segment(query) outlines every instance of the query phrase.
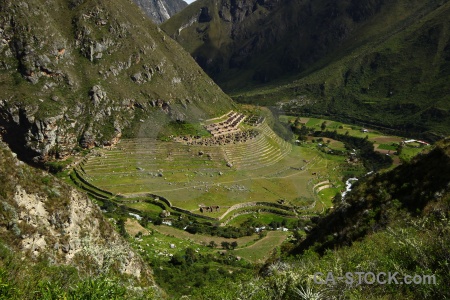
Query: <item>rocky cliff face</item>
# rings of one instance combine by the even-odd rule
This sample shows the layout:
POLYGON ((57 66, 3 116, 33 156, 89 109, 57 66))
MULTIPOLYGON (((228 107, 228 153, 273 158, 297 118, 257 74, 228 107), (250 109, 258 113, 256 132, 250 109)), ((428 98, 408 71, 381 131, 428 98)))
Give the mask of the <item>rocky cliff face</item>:
POLYGON ((128 274, 136 280, 147 281, 149 287, 154 286, 151 270, 146 265, 143 261, 114 230, 113 226, 104 219, 100 210, 86 195, 75 190, 47 173, 33 169, 17 159, 4 143, 0 142, 0 208, 0 236, 4 244, 17 251, 33 259, 41 257, 48 259, 54 264, 62 264, 75 266, 83 274, 99 275, 103 274, 116 273, 128 274))
POLYGON ((230 99, 211 81, 182 48, 164 34, 129 0, 100 1, 86 0, 51 0, 44 5, 39 1, 16 1, 4 0, 0 7, 0 79, 2 86, 0 93, 0 131, 4 139, 23 159, 39 161, 67 156, 78 146, 109 145, 124 134, 134 136, 133 129, 146 121, 152 112, 163 111, 171 119, 199 118, 227 111, 232 106, 230 99))
POLYGON ((169 18, 183 9, 187 6, 187 3, 181 0, 134 0, 135 3, 153 20, 156 24, 160 24, 169 19, 169 18))

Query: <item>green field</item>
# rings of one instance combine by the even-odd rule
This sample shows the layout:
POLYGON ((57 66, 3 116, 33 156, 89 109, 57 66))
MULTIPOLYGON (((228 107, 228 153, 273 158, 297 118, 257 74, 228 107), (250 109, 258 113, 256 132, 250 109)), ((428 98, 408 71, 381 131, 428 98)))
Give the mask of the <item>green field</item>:
MULTIPOLYGON (((316 134, 308 136, 300 142, 286 141, 280 138, 268 124, 272 121, 269 116, 264 116, 269 120, 253 128, 250 123, 242 124, 241 129, 258 130, 257 136, 244 142, 232 142, 225 145, 190 145, 175 141, 171 135, 176 132, 191 135, 202 131, 201 125, 172 124, 162 138, 123 139, 113 148, 97 148, 88 153, 70 175, 70 179, 94 198, 111 219, 125 220, 125 229, 136 250, 155 267, 161 279, 160 286, 170 281, 173 286, 185 285, 184 289, 188 291, 191 284, 198 284, 192 279, 189 284, 173 281, 173 274, 196 273, 200 267, 202 272, 232 274, 236 272, 251 272, 253 264, 262 264, 272 255, 277 253, 287 240, 311 224, 311 217, 323 215, 332 209, 334 197, 345 189, 344 178, 364 176, 368 171, 360 160, 352 161, 353 151, 344 142, 316 134), (198 262, 191 265, 187 253, 198 262), (212 211, 204 210, 208 206, 220 207, 212 211), (139 222, 130 216, 143 217, 139 222), (255 230, 263 226, 267 227, 263 231, 255 230)), ((408 160, 426 148, 408 144, 402 147, 400 156, 393 154, 404 139, 388 135, 369 129, 367 133, 360 127, 322 119, 300 117, 300 123, 310 126, 309 131, 321 131, 324 122, 327 130, 367 139, 373 143, 375 151, 393 156, 395 165, 408 160)), ((281 115, 280 119, 285 125, 294 124, 295 118, 281 115)), ((212 121, 224 121, 224 116, 212 121)))
POLYGON ((269 231, 266 237, 256 242, 252 245, 241 249, 237 249, 233 251, 233 254, 237 255, 244 258, 249 261, 256 263, 263 263, 268 257, 272 251, 274 249, 282 243, 286 239, 289 234, 288 232, 276 231, 269 231))
MULTIPOLYGON (((320 178, 329 178, 334 181, 339 181, 339 172, 333 171, 341 162, 330 156, 326 156, 312 146, 294 146, 278 137, 265 123, 258 128, 260 135, 254 139, 246 142, 221 146, 190 146, 174 142, 167 142, 149 139, 123 140, 112 150, 102 149, 90 156, 82 167, 82 173, 85 180, 97 188, 116 194, 131 197, 139 197, 151 193, 168 199, 172 205, 200 215, 199 206, 220 205, 220 212, 207 213, 211 217, 221 217, 226 210, 236 204, 261 201, 275 203, 282 198, 289 205, 296 205, 296 199, 303 198, 315 199, 310 184, 320 178), (232 167, 227 167, 227 162, 232 162, 232 167)), ((133 204, 133 208, 139 209, 143 204, 133 204)))
POLYGON ((380 144, 379 146, 378 144, 378 149, 387 150, 396 151, 396 150, 398 146, 399 145, 391 144, 380 144))
MULTIPOLYGON (((322 213, 332 205, 331 199, 344 188, 342 181, 344 176, 359 176, 365 173, 361 164, 348 162, 347 157, 348 151, 343 142, 327 138, 309 137, 307 142, 297 145, 293 145, 277 136, 266 122, 254 128, 260 133, 254 138, 246 141, 212 146, 188 145, 178 142, 146 138, 123 140, 113 149, 98 149, 89 154, 79 169, 77 174, 82 178, 83 186, 102 198, 114 197, 118 199, 142 199, 134 202, 125 200, 128 207, 156 217, 163 209, 155 204, 142 203, 150 193, 153 198, 161 197, 170 201, 163 205, 182 209, 200 217, 214 218, 224 224, 233 223, 233 218, 255 212, 269 212, 273 219, 275 215, 291 216, 297 214, 322 213), (221 207, 211 212, 201 212, 200 207, 217 206, 221 207), (285 206, 275 207, 281 202, 285 206), (276 206, 271 209, 270 203, 276 206), (332 151, 338 152, 335 156, 332 151)), ((393 155, 402 137, 388 136, 374 130, 318 118, 300 118, 300 122, 309 126, 315 131, 320 131, 322 123, 326 125, 325 130, 331 130, 357 137, 368 138, 374 145, 375 150, 393 155)), ((423 149, 407 144, 399 157, 394 157, 394 164, 409 160, 423 149)), ((280 120, 286 124, 293 124, 295 117, 281 116, 280 120)), ((186 127, 182 123, 174 126, 186 127)), ((224 120, 223 116, 215 121, 224 120)))
POLYGON ((218 250, 225 250, 220 246, 223 241, 231 242, 235 241, 239 245, 236 249, 231 251, 232 254, 239 256, 248 261, 261 263, 270 255, 271 251, 281 244, 288 237, 289 233, 280 231, 268 231, 266 236, 260 238, 256 235, 233 239, 228 239, 212 236, 193 234, 168 226, 158 226, 150 225, 147 230, 142 227, 134 220, 128 220, 127 225, 127 230, 132 236, 139 230, 145 234, 141 237, 134 240, 135 247, 136 247, 149 258, 154 259, 169 261, 173 255, 190 247, 194 249, 199 253, 205 254, 214 252, 218 250), (217 248, 211 248, 209 245, 212 240, 218 245, 217 248))

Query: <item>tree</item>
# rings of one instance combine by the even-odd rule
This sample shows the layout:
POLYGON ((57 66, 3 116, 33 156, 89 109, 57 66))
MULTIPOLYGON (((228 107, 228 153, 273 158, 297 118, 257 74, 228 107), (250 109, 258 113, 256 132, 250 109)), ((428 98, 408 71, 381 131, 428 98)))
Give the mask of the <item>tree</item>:
POLYGON ((185 259, 188 264, 190 264, 194 263, 197 259, 195 251, 193 248, 188 247, 185 251, 185 259))
POLYGON ((212 248, 216 248, 217 247, 217 243, 214 241, 210 241, 209 246, 212 248))
POLYGON ((229 249, 230 247, 230 243, 225 241, 221 242, 221 245, 223 249, 229 249))
POLYGON ((150 217, 148 215, 144 215, 140 221, 139 220, 140 225, 144 227, 145 228, 146 228, 150 220, 150 217))
POLYGON ((174 255, 171 258, 170 263, 173 265, 181 265, 185 263, 185 260, 182 254, 178 253, 174 255))
POLYGON ((342 194, 339 192, 333 197, 332 202, 336 205, 342 202, 342 194))
POLYGON ((323 132, 326 128, 326 121, 324 121, 321 125, 321 129, 323 132))
POLYGON ((117 221, 117 225, 119 230, 119 232, 123 237, 128 238, 129 235, 128 234, 125 228, 125 220, 122 218, 117 221))
POLYGON ((231 246, 233 250, 238 247, 238 243, 235 241, 234 240, 231 244, 231 246))
POLYGON ((294 237, 296 240, 298 244, 302 239, 303 238, 301 232, 299 230, 295 230, 294 233, 294 237))

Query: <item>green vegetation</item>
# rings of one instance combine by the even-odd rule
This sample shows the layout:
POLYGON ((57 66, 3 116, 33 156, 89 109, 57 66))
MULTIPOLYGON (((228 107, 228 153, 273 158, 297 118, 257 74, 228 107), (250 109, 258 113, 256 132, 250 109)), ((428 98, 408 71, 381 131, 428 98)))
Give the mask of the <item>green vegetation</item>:
MULTIPOLYGON (((116 235, 114 230, 102 216, 100 211, 84 196, 52 175, 32 168, 16 159, 4 144, 0 144, 0 217, 0 299, 111 299, 115 298, 132 299, 153 299, 157 293, 150 272, 146 278, 139 278, 122 272, 117 261, 124 259, 122 252, 127 250, 125 242, 116 235), (72 228, 79 228, 83 235, 82 240, 71 232, 72 228), (71 208, 81 204, 83 211, 78 214, 71 208), (68 253, 72 249, 73 258, 68 258, 68 253), (108 253, 111 247, 117 254, 108 253), (21 216, 27 216, 26 223, 21 216), (39 237, 44 237, 38 243, 39 237), (81 228, 79 223, 83 223, 81 228), (28 238, 31 242, 27 243, 28 238)), ((135 268, 141 268, 142 274, 146 274, 147 267, 135 260, 135 268)), ((125 260, 129 259, 127 251, 125 260)))
MULTIPOLYGON (((109 216, 117 220, 117 229, 125 236, 129 238, 148 263, 156 270, 157 283, 176 296, 199 293, 207 289, 217 289, 217 295, 222 295, 222 284, 229 282, 246 282, 254 275, 252 264, 261 265, 268 259, 284 257, 303 240, 308 243, 311 235, 307 233, 316 225, 318 218, 331 214, 340 206, 341 198, 335 196, 345 189, 344 182, 347 178, 356 176, 360 177, 373 168, 387 167, 390 157, 381 151, 388 151, 379 145, 400 145, 402 139, 394 136, 387 136, 377 131, 343 123, 321 119, 280 116, 283 128, 291 128, 294 134, 299 134, 300 143, 296 146, 290 145, 278 138, 268 126, 260 126, 261 134, 264 138, 242 144, 225 145, 220 148, 187 145, 150 139, 124 140, 113 150, 94 150, 74 172, 72 179, 92 195, 109 216), (285 149, 286 155, 273 164, 269 163, 276 153, 277 148, 285 149), (221 211, 201 212, 198 206, 219 205, 221 211), (265 153, 273 153, 265 164, 256 166, 250 162, 256 160, 264 161, 265 153), (141 220, 130 225, 130 213, 138 215, 141 220), (225 162, 231 160, 235 163, 232 168, 225 166, 225 162), (263 226, 267 228, 256 235, 256 229, 263 226), (238 206, 255 198, 251 205, 238 206), (270 231, 282 227, 289 231, 270 231), (180 281, 194 271, 196 275, 180 281), (299 193, 299 184, 304 184, 304 190, 299 193), (163 221, 171 226, 161 225, 163 221), (266 199, 257 203, 256 199, 266 199), (353 155, 361 160, 352 159, 353 155)), ((334 240, 331 234, 325 234, 326 241, 316 245, 316 251, 322 253, 319 244, 328 247, 334 240)), ((372 226, 378 210, 368 214, 367 222, 372 226)), ((426 148, 403 147, 422 151, 426 148)), ((372 227, 360 226, 361 231, 372 227)), ((183 130, 184 124, 176 130, 183 130)), ((226 295, 230 295, 236 290, 232 290, 226 295)))
POLYGON ((195 3, 163 24, 162 28, 182 45, 197 61, 212 78, 238 102, 278 107, 285 113, 293 115, 310 115, 368 126, 377 126, 387 132, 435 141, 450 133, 449 94, 449 63, 448 18, 450 7, 449 1, 409 1, 405 0, 387 1, 371 0, 332 2, 323 0, 282 3, 261 3, 257 1, 248 1, 237 11, 230 2, 224 1, 219 4, 212 0, 202 0, 195 3), (198 11, 203 7, 209 17, 201 22, 189 22, 198 18, 198 11))
POLYGON ((247 142, 221 146, 190 146, 172 142, 163 142, 151 139, 123 140, 115 150, 99 150, 98 155, 91 155, 77 172, 85 181, 81 186, 93 186, 101 190, 111 192, 109 196, 101 191, 96 194, 100 196, 109 197, 116 194, 122 194, 130 197, 151 193, 168 199, 173 205, 200 215, 199 205, 219 205, 221 211, 206 213, 202 215, 217 218, 223 215, 230 206, 244 202, 258 201, 275 202, 280 199, 293 200, 299 196, 312 197, 307 185, 312 173, 321 168, 332 168, 319 155, 318 151, 310 148, 294 147, 277 137, 267 125, 263 124, 260 129, 261 133, 257 138, 247 142), (298 189, 298 183, 304 183, 305 189, 298 189), (226 167, 227 160, 233 163, 233 167, 226 167), (308 166, 303 160, 312 160, 308 166))
POLYGON ((41 166, 58 177, 23 164, 1 143, 0 153, 0 299, 347 299, 450 299, 449 283, 450 239, 450 143, 448 139, 431 146, 405 140, 401 135, 433 141, 449 133, 449 1, 419 0, 303 1, 247 1, 239 2, 199 0, 163 26, 193 54, 211 75, 243 103, 275 106, 271 110, 250 105, 235 106, 180 47, 125 0, 70 1, 24 2, 3 1, 0 7, 1 47, 0 64, 0 131, 12 148, 26 160, 69 157, 59 161, 48 161, 41 166), (398 272, 399 276, 419 274, 437 276, 435 285, 350 285, 340 281, 334 285, 319 285, 312 280, 317 272, 338 276, 356 272, 398 272), (190 135, 212 140, 203 125, 226 120, 232 108, 250 117, 238 126, 248 134, 244 140, 205 144, 188 142, 190 135), (84 191, 96 204, 57 178, 63 178, 84 191), (344 196, 345 182, 350 177, 360 178, 344 196), (82 151, 78 145, 92 149, 82 151))
POLYGON ((378 149, 388 150, 395 151, 397 150, 398 146, 398 144, 380 144, 379 146, 378 144, 378 149))
POLYGON ((165 141, 171 141, 170 136, 187 136, 191 135, 193 136, 210 137, 211 135, 204 127, 197 123, 190 123, 183 121, 172 121, 166 126, 158 134, 158 138, 165 141))
POLYGON ((320 132, 315 132, 314 135, 317 136, 323 136, 334 139, 344 142, 347 150, 358 149, 357 151, 358 157, 361 158, 366 169, 370 171, 377 171, 383 168, 388 168, 392 163, 392 157, 381 154, 375 151, 372 143, 368 139, 364 138, 353 137, 349 135, 338 134, 337 131, 332 132, 326 131, 322 131, 320 132))
MULTIPOLYGON (((191 296, 197 299, 233 299, 244 296, 249 299, 308 299, 304 294, 315 295, 316 299, 352 298, 359 299, 378 299, 382 298, 403 299, 432 298, 445 299, 450 296, 446 285, 449 278, 447 262, 450 255, 450 229, 449 216, 450 200, 448 190, 450 160, 449 141, 437 145, 429 154, 418 157, 413 161, 388 172, 370 177, 359 184, 334 211, 320 220, 315 220, 316 224, 304 241, 303 233, 298 233, 295 238, 281 246, 279 250, 274 252, 260 272, 261 276, 250 278, 243 274, 238 278, 227 278, 221 281, 192 291, 191 296), (356 284, 356 272, 397 273, 398 284, 356 284), (405 275, 421 275, 425 282, 421 284, 401 284, 405 275), (320 272, 316 279, 324 280, 329 279, 328 275, 331 271, 337 283, 319 284, 315 283, 313 277, 320 272), (344 275, 348 272, 352 272, 354 281, 350 283, 344 275), (302 249, 301 254, 287 256, 286 251, 297 252, 302 249), (404 175, 412 173, 412 178, 404 175), (416 184, 411 186, 409 179, 416 184), (441 174, 434 177, 430 174, 441 174), (343 281, 337 278, 343 276, 343 281)), ((249 247, 235 252, 242 253, 248 251, 256 256, 260 247, 253 248, 249 247)))
MULTIPOLYGON (((316 295, 316 299, 332 299, 340 297, 348 297, 358 299, 378 299, 382 298, 405 299, 424 299, 433 298, 446 299, 449 295, 446 286, 449 275, 447 267, 444 261, 448 260, 450 242, 448 236, 449 225, 447 221, 437 220, 430 216, 422 219, 410 219, 396 224, 388 231, 376 232, 362 240, 354 243, 350 246, 326 252, 322 257, 312 251, 308 251, 296 257, 286 258, 281 262, 269 263, 262 272, 263 276, 256 278, 248 278, 242 277, 240 281, 225 280, 219 284, 196 290, 193 296, 197 299, 234 299, 239 296, 247 295, 247 299, 299 299, 299 295, 297 290, 309 290, 316 295), (403 284, 356 284, 358 277, 354 272, 372 272, 376 274, 389 271, 393 273, 398 272, 397 281, 402 282, 403 276, 416 274, 435 276, 435 284, 413 284, 409 285, 403 284), (336 284, 316 284, 313 280, 314 274, 320 273, 324 275, 316 278, 324 281, 330 271, 336 277, 344 277, 347 272, 352 272, 355 280, 352 284, 346 284, 346 280, 336 279, 336 284)), ((301 299, 310 299, 303 296, 301 299)))
POLYGON ((175 125, 177 120, 185 123, 229 111, 234 105, 229 97, 207 77, 194 60, 147 18, 139 8, 125 0, 103 1, 71 1, 70 7, 65 0, 54 0, 43 6, 40 0, 31 0, 25 5, 9 0, 5 0, 0 10, 0 25, 5 43, 0 54, 0 79, 2 86, 0 97, 7 100, 0 102, 2 137, 23 160, 30 161, 37 156, 42 160, 63 158, 71 154, 78 145, 87 148, 97 145, 110 145, 118 135, 132 138, 144 136, 155 136, 167 126, 167 134, 178 130, 195 131, 175 125), (27 116, 20 124, 13 121, 21 117, 22 112, 27 116), (41 136, 52 136, 43 140, 41 136))
POLYGON ((318 230, 310 234, 302 245, 302 249, 317 244, 321 246, 317 250, 323 251, 324 249, 355 240, 374 230, 376 226, 385 227, 398 218, 395 214, 397 209, 401 208, 413 216, 420 216, 436 205, 440 208, 441 204, 445 206, 447 202, 441 203, 436 201, 447 195, 445 187, 450 179, 448 170, 450 166, 449 153, 449 143, 442 143, 425 155, 418 156, 413 160, 385 173, 377 173, 371 176, 366 180, 357 183, 342 204, 343 210, 337 210, 325 217, 322 221, 323 226, 318 226, 318 230), (329 239, 327 238, 335 233, 339 234, 329 239), (348 220, 344 215, 353 215, 348 220), (354 229, 348 229, 354 225, 354 229), (344 234, 339 237, 340 232, 344 234))
POLYGON ((154 299, 155 296, 152 290, 144 289, 140 292, 136 290, 130 289, 126 283, 126 279, 114 274, 105 274, 97 276, 86 277, 81 275, 76 268, 69 266, 56 266, 44 259, 34 262, 29 258, 13 252, 2 243, 0 246, 0 299, 90 299, 94 300, 119 299, 154 299))

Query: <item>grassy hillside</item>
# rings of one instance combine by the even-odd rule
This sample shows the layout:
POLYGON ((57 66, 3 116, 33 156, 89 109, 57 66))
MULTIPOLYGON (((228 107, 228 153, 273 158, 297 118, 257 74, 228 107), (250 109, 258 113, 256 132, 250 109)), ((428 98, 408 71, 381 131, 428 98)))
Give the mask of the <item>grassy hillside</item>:
POLYGON ((449 206, 450 158, 450 141, 446 140, 437 144, 437 146, 427 154, 419 155, 412 161, 383 174, 376 174, 361 182, 356 183, 349 194, 341 201, 337 200, 337 206, 335 210, 318 222, 316 227, 300 245, 297 251, 302 251, 313 246, 320 252, 337 246, 348 245, 369 233, 384 229, 397 221, 398 216, 403 214, 415 217, 422 217, 431 213, 439 215, 448 213, 449 206))
POLYGON ((249 278, 242 275, 239 281, 226 279, 219 285, 196 290, 193 296, 197 299, 234 299, 241 296, 247 299, 422 299, 446 299, 450 296, 447 284, 449 277, 448 260, 450 256, 449 221, 449 190, 450 142, 447 140, 439 143, 434 150, 418 157, 412 162, 399 167, 391 171, 364 179, 348 194, 342 203, 335 203, 335 209, 320 220, 315 220, 316 225, 309 234, 299 231, 291 241, 283 244, 272 256, 260 272, 260 277, 249 278), (376 274, 391 273, 395 279, 388 282, 388 276, 381 276, 371 284, 363 282, 365 277, 370 283, 372 276, 369 272, 376 274), (408 284, 406 276, 416 276, 415 283, 408 284), (363 272, 361 282, 356 272, 363 272))
POLYGON ((316 68, 299 79, 288 84, 251 90, 236 94, 235 99, 246 102, 262 102, 269 105, 278 103, 283 111, 293 114, 304 114, 327 115, 339 119, 351 119, 359 123, 397 129, 399 133, 406 135, 419 135, 432 140, 449 134, 450 122, 449 115, 448 78, 450 42, 447 36, 449 21, 450 4, 448 2, 433 10, 423 11, 420 15, 411 17, 409 21, 388 34, 371 40, 347 53, 338 52, 336 55, 317 64, 316 68))
POLYGON ((224 87, 231 89, 248 86, 250 81, 266 83, 278 78, 306 71, 315 63, 329 55, 334 56, 338 50, 354 48, 366 43, 376 36, 381 37, 406 24, 409 18, 415 18, 436 7, 435 1, 408 1, 400 0, 388 2, 378 0, 348 1, 344 0, 338 1, 323 0, 317 1, 299 1, 291 0, 286 2, 270 1, 242 0, 236 2, 224 0, 204 0, 197 1, 162 25, 163 29, 193 55, 203 68, 224 87))
POLYGON ((194 3, 161 27, 184 46, 209 74, 237 101, 265 105, 278 105, 284 112, 292 114, 311 114, 396 129, 402 135, 419 135, 432 140, 446 135, 450 132, 448 79, 450 45, 448 34, 450 3, 446 1, 325 1, 291 1, 283 3, 241 1, 235 4, 211 0, 194 3), (207 7, 211 20, 200 22, 200 12, 201 7, 207 7), (241 12, 240 18, 231 18, 229 22, 224 15, 228 12, 241 12))
POLYGON ((4 143, 0 141, 0 295, 0 299, 151 299, 162 294, 154 282, 152 271, 119 234, 115 232, 114 226, 104 218, 101 211, 86 195, 75 190, 48 173, 33 169, 17 159, 4 143))
POLYGON ((78 145, 85 147, 114 143, 114 139, 124 135, 134 136, 144 121, 154 118, 149 113, 161 112, 172 120, 192 120, 222 114, 230 109, 232 102, 205 74, 188 54, 151 22, 135 4, 128 0, 103 1, 99 0, 78 1, 59 0, 45 1, 37 0, 22 2, 3 0, 0 7, 0 37, 2 41, 0 52, 0 79, 2 86, 0 93, 0 124, 4 139, 25 159, 29 160, 34 157, 41 160, 51 157, 65 157, 78 145))

